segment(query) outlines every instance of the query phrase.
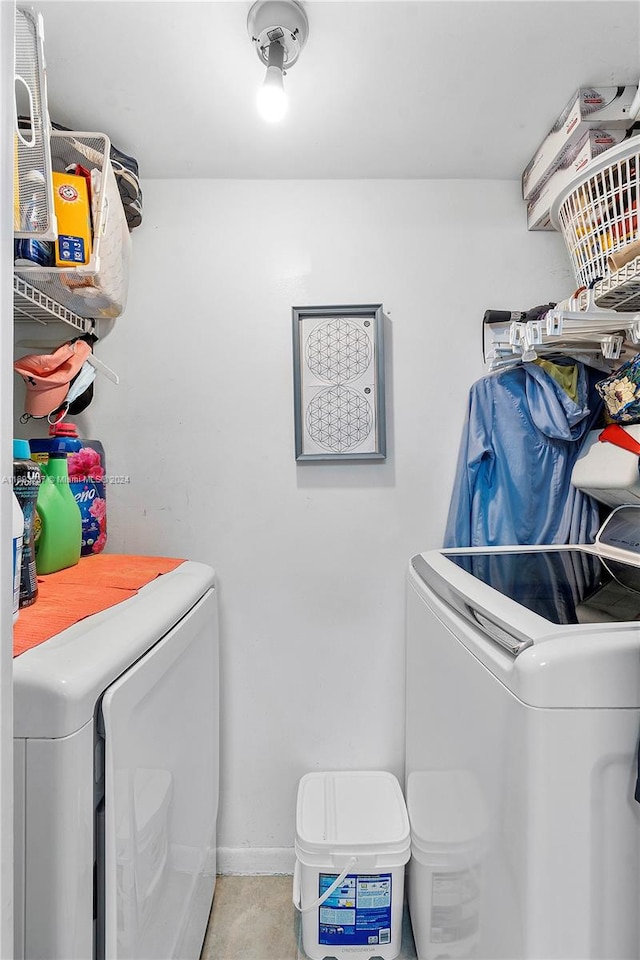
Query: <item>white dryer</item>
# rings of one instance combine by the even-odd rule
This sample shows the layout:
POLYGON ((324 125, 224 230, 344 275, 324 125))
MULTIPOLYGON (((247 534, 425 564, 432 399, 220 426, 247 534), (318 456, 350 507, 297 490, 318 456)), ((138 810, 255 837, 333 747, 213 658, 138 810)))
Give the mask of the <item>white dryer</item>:
POLYGON ((413 557, 408 575, 406 785, 413 851, 408 880, 409 906, 420 960, 467 957, 497 960, 636 960, 640 955, 640 806, 635 798, 640 727, 640 507, 622 506, 611 515, 592 546, 477 548, 431 552, 413 557))
POLYGON ((213 570, 204 564, 185 562, 142 588, 134 597, 82 621, 14 660, 15 750, 15 957, 27 960, 144 960, 199 957, 212 901, 216 871, 215 833, 218 802, 218 644, 217 605, 213 570))

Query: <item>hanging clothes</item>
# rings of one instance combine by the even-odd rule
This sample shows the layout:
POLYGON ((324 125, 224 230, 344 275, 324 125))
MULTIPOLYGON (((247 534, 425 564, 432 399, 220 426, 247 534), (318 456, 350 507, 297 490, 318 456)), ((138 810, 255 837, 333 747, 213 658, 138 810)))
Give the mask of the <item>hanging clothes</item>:
POLYGON ((493 545, 575 543, 593 541, 599 525, 598 503, 570 485, 571 471, 588 431, 598 425, 603 407, 593 385, 603 374, 577 362, 574 400, 562 386, 574 381, 565 368, 563 376, 551 376, 546 368, 529 362, 482 378, 471 386, 467 421, 464 428, 444 541, 444 547, 493 545))
POLYGON ((578 402, 578 380, 579 368, 577 363, 565 364, 560 364, 547 359, 539 358, 532 362, 544 369, 562 388, 574 402, 578 402))

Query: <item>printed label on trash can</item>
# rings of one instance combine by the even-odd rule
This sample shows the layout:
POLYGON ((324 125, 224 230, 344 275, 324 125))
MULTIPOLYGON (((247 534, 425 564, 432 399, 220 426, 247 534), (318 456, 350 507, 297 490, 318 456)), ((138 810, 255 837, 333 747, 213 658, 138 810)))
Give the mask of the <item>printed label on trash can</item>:
MULTIPOLYGON (((361 945, 390 944, 391 938, 392 874, 377 874, 373 875, 348 875, 341 884, 324 902, 319 908, 319 943, 325 945, 361 945)), ((319 896, 323 894, 337 878, 338 874, 321 874, 319 876, 319 896)))
POLYGON ((431 931, 430 939, 432 943, 452 943, 465 940, 475 935, 479 928, 480 896, 480 865, 470 869, 432 874, 431 931))

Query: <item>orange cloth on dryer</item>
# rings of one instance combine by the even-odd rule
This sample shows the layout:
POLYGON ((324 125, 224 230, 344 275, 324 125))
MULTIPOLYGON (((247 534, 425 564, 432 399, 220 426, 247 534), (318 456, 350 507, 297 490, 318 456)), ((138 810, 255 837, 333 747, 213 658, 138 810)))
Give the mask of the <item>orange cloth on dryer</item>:
POLYGON ((32 606, 21 609, 19 619, 14 625, 13 640, 14 657, 49 639, 80 620, 113 606, 135 595, 140 588, 162 574, 170 572, 182 563, 183 559, 110 554, 100 554, 96 556, 81 558, 78 565, 38 578, 38 598, 32 606))

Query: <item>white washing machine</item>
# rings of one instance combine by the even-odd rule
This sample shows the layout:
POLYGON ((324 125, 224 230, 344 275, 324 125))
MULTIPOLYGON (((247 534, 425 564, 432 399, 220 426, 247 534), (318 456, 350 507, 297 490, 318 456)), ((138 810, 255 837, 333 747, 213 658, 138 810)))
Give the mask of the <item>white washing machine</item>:
POLYGON ((216 871, 215 833, 218 802, 218 645, 217 604, 213 570, 204 564, 187 561, 143 587, 134 597, 82 621, 14 660, 15 735, 15 957, 27 960, 145 960, 199 957, 212 901, 216 871))
POLYGON ((614 960, 640 957, 640 805, 635 801, 640 712, 640 507, 622 506, 610 515, 594 545, 518 548, 478 548, 429 552, 412 558, 408 575, 406 789, 412 833, 412 857, 408 880, 409 905, 420 960, 469 957, 514 960, 614 960))

